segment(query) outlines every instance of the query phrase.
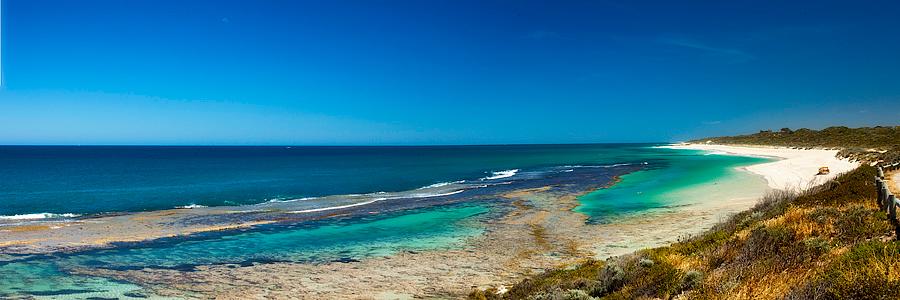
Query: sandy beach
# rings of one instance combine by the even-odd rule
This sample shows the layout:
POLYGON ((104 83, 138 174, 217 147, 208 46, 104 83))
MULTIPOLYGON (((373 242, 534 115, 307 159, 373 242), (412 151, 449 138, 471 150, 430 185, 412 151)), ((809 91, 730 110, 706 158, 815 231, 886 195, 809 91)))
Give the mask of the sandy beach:
POLYGON ((687 149, 711 151, 717 153, 735 155, 768 157, 780 159, 777 161, 745 167, 747 171, 763 176, 772 189, 805 189, 827 181, 842 173, 849 171, 859 166, 859 162, 852 162, 847 159, 840 159, 836 157, 838 150, 811 149, 803 149, 780 147, 719 145, 709 144, 681 144, 666 147, 674 149, 687 149), (830 173, 825 175, 817 175, 819 167, 826 167, 830 168, 830 173))

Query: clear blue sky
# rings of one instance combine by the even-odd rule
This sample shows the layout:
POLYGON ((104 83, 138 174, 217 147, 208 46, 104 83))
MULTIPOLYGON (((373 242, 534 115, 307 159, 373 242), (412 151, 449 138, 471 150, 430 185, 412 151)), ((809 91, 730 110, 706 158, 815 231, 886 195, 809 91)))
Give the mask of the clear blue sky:
POLYGON ((673 141, 702 136, 753 132, 766 128, 883 125, 900 121, 900 2, 894 1, 616 1, 221 1, 92 1, 2 0, 2 88, 0 92, 0 144, 443 144, 673 141))

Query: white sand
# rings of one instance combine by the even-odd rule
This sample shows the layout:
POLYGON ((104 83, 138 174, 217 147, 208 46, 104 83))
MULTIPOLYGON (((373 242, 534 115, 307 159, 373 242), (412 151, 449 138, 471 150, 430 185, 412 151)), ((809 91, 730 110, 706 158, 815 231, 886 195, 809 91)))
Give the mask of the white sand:
POLYGON ((887 179, 887 184, 892 193, 896 195, 900 195, 900 171, 895 171, 891 172, 887 172, 885 175, 888 180, 887 179))
POLYGON ((832 150, 812 149, 808 150, 779 147, 751 146, 736 146, 705 144, 680 144, 666 147, 674 149, 686 149, 703 150, 733 155, 769 157, 778 158, 778 161, 754 165, 746 167, 747 171, 763 176, 771 188, 778 189, 805 189, 827 181, 842 173, 847 172, 859 166, 859 162, 852 162, 847 159, 840 159, 836 157, 838 150, 832 150), (819 168, 824 166, 830 168, 830 173, 826 175, 816 175, 819 168))

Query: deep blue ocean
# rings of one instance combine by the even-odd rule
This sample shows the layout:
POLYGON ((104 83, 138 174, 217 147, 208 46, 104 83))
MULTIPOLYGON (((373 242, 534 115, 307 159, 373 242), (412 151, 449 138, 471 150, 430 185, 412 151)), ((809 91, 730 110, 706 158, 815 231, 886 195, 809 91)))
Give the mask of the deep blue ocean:
POLYGON ((544 167, 586 164, 609 164, 639 160, 648 145, 626 144, 594 144, 586 145, 433 146, 411 147, 218 147, 68 146, 0 146, 0 217, 43 213, 66 214, 86 214, 156 210, 192 205, 212 206, 254 204, 274 200, 285 200, 320 196, 405 191, 439 183, 475 179, 505 174, 517 170, 532 170, 544 167))

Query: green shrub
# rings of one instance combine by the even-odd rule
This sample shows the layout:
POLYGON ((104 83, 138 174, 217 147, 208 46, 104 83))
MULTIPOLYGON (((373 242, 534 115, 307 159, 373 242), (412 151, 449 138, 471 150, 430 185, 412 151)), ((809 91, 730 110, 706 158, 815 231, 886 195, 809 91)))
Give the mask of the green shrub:
POLYGON ((863 243, 855 246, 847 253, 843 255, 826 269, 821 280, 815 284, 820 286, 827 298, 838 299, 900 299, 900 258, 900 245, 896 242, 884 242, 875 240, 863 243))
POLYGON ((526 279, 512 286, 503 296, 508 299, 525 299, 542 292, 546 292, 556 290, 565 290, 574 289, 593 290, 598 283, 598 278, 602 274, 601 270, 605 270, 606 263, 602 261, 589 260, 573 268, 552 269, 526 279))
POLYGON ((792 229, 781 226, 758 226, 752 230, 737 259, 741 263, 749 264, 759 260, 774 258, 780 260, 790 260, 798 255, 798 241, 797 236, 792 229))
POLYGON ((835 226, 837 231, 837 239, 848 244, 863 241, 874 236, 889 235, 892 227, 887 221, 886 215, 882 212, 873 210, 862 206, 855 206, 842 212, 837 218, 835 222, 835 226))
POLYGON ((832 249, 831 245, 829 241, 823 238, 819 237, 815 237, 813 238, 807 239, 803 241, 806 249, 806 253, 809 253, 811 256, 816 257, 827 253, 832 249))
POLYGON ((573 268, 551 270, 521 282, 504 295, 503 299, 527 299, 531 296, 550 297, 541 299, 565 299, 585 294, 604 299, 670 299, 677 296, 681 299, 722 299, 755 297, 755 291, 766 290, 766 298, 805 299, 900 299, 900 242, 884 242, 894 237, 885 215, 874 204, 875 191, 872 182, 875 168, 864 166, 837 177, 834 181, 799 194, 788 192, 772 193, 752 209, 735 215, 704 233, 664 247, 644 250, 603 262, 591 261, 573 268), (785 280, 776 290, 769 287, 780 284, 770 280, 785 280))
POLYGON ((690 142, 701 143, 708 141, 719 144, 741 144, 782 146, 808 148, 812 147, 827 148, 838 148, 843 149, 837 154, 843 157, 849 157, 854 159, 870 161, 893 161, 900 160, 900 126, 850 128, 842 126, 837 126, 818 130, 812 130, 804 128, 794 130, 783 128, 777 132, 769 130, 762 130, 758 133, 754 134, 725 137, 718 137, 699 139, 690 142), (877 149, 886 150, 886 152, 871 152, 867 149, 877 149))
POLYGON ((686 290, 694 288, 699 286, 702 284, 703 276, 702 272, 695 270, 691 270, 686 272, 683 279, 682 285, 682 289, 686 290))
POLYGON ((873 179, 876 173, 875 168, 867 165, 863 165, 853 171, 839 176, 833 181, 811 189, 799 196, 792 204, 807 207, 819 207, 834 206, 850 204, 872 204, 877 195, 874 185, 873 179))

